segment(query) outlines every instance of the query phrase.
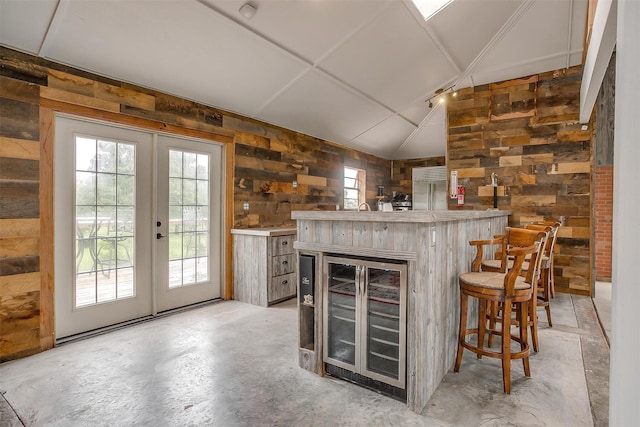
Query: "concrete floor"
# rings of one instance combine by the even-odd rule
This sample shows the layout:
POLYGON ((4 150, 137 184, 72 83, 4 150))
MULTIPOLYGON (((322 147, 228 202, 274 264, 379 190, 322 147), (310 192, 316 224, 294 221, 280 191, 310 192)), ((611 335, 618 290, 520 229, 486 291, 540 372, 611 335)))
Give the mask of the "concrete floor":
POLYGON ((608 342, 611 335, 611 309, 612 287, 612 282, 596 282, 595 287, 595 294, 593 299, 600 322, 608 342))
POLYGON ((267 309, 233 301, 219 303, 180 313, 80 341, 69 343, 46 352, 0 365, 0 426, 122 426, 141 425, 164 426, 299 426, 400 426, 587 426, 608 424, 608 351, 590 298, 559 294, 552 302, 553 328, 548 328, 542 312, 540 326, 540 352, 531 356, 532 378, 523 377, 521 363, 513 363, 511 396, 502 394, 500 363, 484 357, 481 361, 466 351, 460 374, 449 372, 421 415, 409 411, 403 403, 338 379, 319 377, 298 367, 296 309, 294 299, 267 309))

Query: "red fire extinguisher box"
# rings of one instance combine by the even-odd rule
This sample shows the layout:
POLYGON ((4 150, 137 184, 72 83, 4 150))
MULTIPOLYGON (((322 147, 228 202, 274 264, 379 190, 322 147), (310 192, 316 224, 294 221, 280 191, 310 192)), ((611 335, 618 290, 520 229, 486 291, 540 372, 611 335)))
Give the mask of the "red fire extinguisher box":
POLYGON ((464 206, 464 194, 465 190, 463 185, 458 185, 457 197, 458 203, 457 201, 458 206, 464 206))

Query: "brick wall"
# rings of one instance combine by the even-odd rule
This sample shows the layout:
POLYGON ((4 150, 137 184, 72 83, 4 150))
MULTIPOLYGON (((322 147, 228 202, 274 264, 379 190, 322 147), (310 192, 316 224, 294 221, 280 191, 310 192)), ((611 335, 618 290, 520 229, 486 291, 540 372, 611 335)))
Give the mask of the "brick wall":
POLYGON ((611 281, 612 230, 613 198, 613 167, 595 167, 594 196, 594 212, 595 234, 595 268, 596 280, 605 281, 611 281))

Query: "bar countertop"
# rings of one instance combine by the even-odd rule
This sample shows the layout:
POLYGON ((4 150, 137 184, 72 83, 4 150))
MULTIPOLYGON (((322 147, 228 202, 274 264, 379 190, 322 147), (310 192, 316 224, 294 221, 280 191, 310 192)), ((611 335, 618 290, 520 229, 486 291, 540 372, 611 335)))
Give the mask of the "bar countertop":
POLYGON ((291 218, 297 220, 344 221, 379 222, 427 223, 457 221, 463 220, 489 218, 507 216, 511 214, 511 211, 490 209, 485 211, 475 210, 433 210, 389 211, 295 211, 291 212, 291 218))

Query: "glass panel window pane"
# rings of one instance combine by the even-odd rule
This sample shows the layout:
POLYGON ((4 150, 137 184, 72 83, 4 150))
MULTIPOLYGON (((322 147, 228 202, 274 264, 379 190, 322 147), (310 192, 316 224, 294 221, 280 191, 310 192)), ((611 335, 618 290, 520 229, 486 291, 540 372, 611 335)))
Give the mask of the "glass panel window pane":
POLYGON ((107 174, 99 173, 97 176, 97 205, 116 205, 116 176, 111 174, 107 174))
POLYGON ((174 232, 182 232, 182 206, 169 206, 169 231, 173 233, 174 232))
POLYGON ((197 154, 197 178, 203 180, 208 180, 209 174, 209 156, 205 154, 197 154))
POLYGON ((117 155, 116 157, 117 144, 112 142, 98 140, 98 152, 97 157, 98 161, 97 166, 97 171, 101 172, 116 173, 117 155))
POLYGON ((196 259, 197 282, 203 282, 208 280, 208 258, 206 257, 200 257, 196 259))
POLYGON ((358 200, 358 196, 359 194, 358 190, 349 189, 345 188, 344 190, 344 194, 345 198, 351 199, 358 200))
POLYGON ((82 137, 76 137, 75 155, 76 161, 76 170, 81 171, 96 171, 96 140, 82 137))
POLYGON ((196 261, 195 257, 190 259, 183 259, 183 285, 194 284, 196 283, 196 261))
POLYGON ((184 232, 183 235, 183 258, 192 258, 196 256, 196 233, 192 232, 184 232))
POLYGON ((135 198, 135 177, 133 176, 121 175, 117 175, 117 203, 120 205, 133 205, 135 198))
POLYGON ((204 206, 208 205, 209 185, 208 181, 202 180, 197 180, 197 205, 204 206))
POLYGON ((135 295, 134 269, 135 227, 135 145, 94 139, 86 137, 76 137, 75 149, 76 161, 75 184, 76 224, 75 231, 76 255, 75 306, 80 307, 110 301, 135 295), (124 292, 117 291, 121 286, 124 292))
POLYGON ((182 233, 169 233, 169 260, 177 260, 182 259, 182 233))
POLYGON ((107 270, 98 275, 97 284, 97 302, 104 302, 111 301, 116 299, 116 283, 117 277, 115 269, 111 270, 107 270))
POLYGON ((130 144, 126 144, 120 143, 118 146, 118 159, 117 172, 120 174, 126 174, 133 175, 135 171, 135 153, 134 146, 130 144))
POLYGON ((134 270, 132 266, 128 268, 119 268, 117 271, 117 298, 126 298, 135 296, 134 279, 134 270))
POLYGON ((196 211, 194 207, 190 206, 183 206, 183 231, 194 231, 196 228, 196 217, 195 215, 196 211))
POLYGON ((183 152, 183 178, 190 178, 195 179, 197 176, 197 156, 195 153, 183 152))
POLYGON ((118 237, 129 237, 134 235, 134 228, 135 224, 134 219, 134 207, 125 206, 123 207, 117 207, 117 222, 116 229, 118 237))
POLYGON ((182 259, 177 259, 179 260, 174 260, 169 262, 169 288, 173 288, 177 287, 182 286, 182 259))
POLYGON ((208 231, 209 227, 208 214, 209 209, 205 206, 198 206, 196 211, 197 217, 197 230, 200 231, 208 231))
POLYGON ((169 178, 169 205, 182 205, 182 178, 169 178))
POLYGON ((173 150, 169 150, 169 177, 182 177, 182 152, 173 150))
POLYGON ((196 180, 189 179, 185 179, 181 182, 183 182, 183 205, 196 205, 196 180))
POLYGON ((92 172, 82 172, 78 171, 76 174, 76 205, 96 205, 96 174, 92 172))
POLYGON ((344 186, 350 188, 358 188, 358 182, 356 179, 346 178, 345 177, 345 181, 344 186))

